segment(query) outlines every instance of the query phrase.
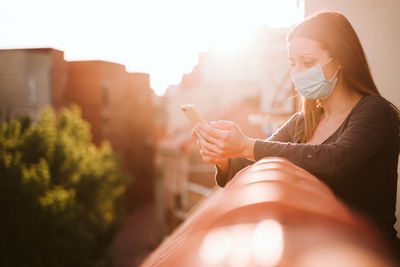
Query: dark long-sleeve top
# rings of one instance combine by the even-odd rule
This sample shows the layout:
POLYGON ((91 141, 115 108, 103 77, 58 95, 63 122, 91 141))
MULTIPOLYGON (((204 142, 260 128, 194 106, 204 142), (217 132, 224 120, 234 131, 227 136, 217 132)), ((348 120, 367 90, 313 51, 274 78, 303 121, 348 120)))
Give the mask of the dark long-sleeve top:
MULTIPOLYGON (((396 115, 388 101, 379 96, 368 95, 363 97, 353 108, 339 128, 321 144, 306 144, 295 138, 295 133, 300 129, 304 129, 304 118, 302 113, 297 113, 267 140, 256 140, 254 147, 254 159, 258 160, 264 157, 271 156, 283 157, 310 172, 329 186, 335 194, 349 206, 367 217, 380 228, 387 237, 395 237, 396 233, 394 229, 397 182, 397 169, 399 150, 399 127, 396 115)), ((217 184, 222 187, 240 170, 254 162, 248 159, 238 158, 229 160, 229 166, 227 174, 223 176, 221 172, 217 169, 216 180, 217 184)))

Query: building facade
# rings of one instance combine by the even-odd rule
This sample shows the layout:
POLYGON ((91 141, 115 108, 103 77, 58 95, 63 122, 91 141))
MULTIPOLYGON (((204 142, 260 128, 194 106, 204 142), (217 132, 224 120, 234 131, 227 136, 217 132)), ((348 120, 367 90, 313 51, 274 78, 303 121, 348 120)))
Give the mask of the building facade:
POLYGON ((152 181, 153 173, 154 143, 154 126, 153 93, 150 87, 149 75, 142 73, 128 73, 123 65, 101 61, 71 61, 67 63, 69 77, 68 81, 69 97, 69 102, 78 104, 82 110, 82 117, 90 123, 94 144, 99 145, 105 140, 109 141, 114 151, 121 157, 123 169, 129 171, 134 177, 134 184, 128 189, 127 198, 127 203, 130 208, 139 202, 152 200, 152 192, 153 186, 152 181))
POLYGON ((36 120, 40 109, 46 106, 52 106, 56 111, 66 106, 68 102, 67 79, 68 75, 63 51, 47 48, 42 48, 40 49, 18 49, 0 50, 0 122, 6 119, 25 115, 29 115, 34 120, 36 120))
POLYGON ((236 105, 248 98, 258 98, 260 103, 259 113, 272 114, 292 114, 297 110, 292 97, 294 93, 290 77, 290 66, 286 49, 286 35, 289 30, 288 28, 278 29, 270 29, 265 26, 259 29, 250 41, 237 52, 229 56, 218 54, 218 51, 211 49, 207 52, 199 54, 199 61, 190 73, 183 75, 181 83, 169 87, 166 93, 168 120, 168 132, 170 133, 186 124, 186 120, 179 108, 183 104, 194 104, 202 114, 212 113, 217 109, 229 109, 232 105, 236 105))
POLYGON ((144 73, 128 73, 123 65, 102 61, 64 61, 64 52, 49 48, 42 49, 22 49, 0 50, 0 121, 15 117, 27 115, 36 121, 39 110, 47 106, 53 107, 57 111, 72 104, 77 104, 81 109, 83 119, 90 123, 91 128, 92 142, 98 146, 105 140, 109 141, 113 150, 121 159, 123 170, 131 174, 135 178, 132 186, 128 188, 127 197, 127 206, 131 207, 142 202, 152 201, 153 196, 154 148, 155 143, 154 134, 154 125, 153 92, 150 86, 149 75, 144 73))

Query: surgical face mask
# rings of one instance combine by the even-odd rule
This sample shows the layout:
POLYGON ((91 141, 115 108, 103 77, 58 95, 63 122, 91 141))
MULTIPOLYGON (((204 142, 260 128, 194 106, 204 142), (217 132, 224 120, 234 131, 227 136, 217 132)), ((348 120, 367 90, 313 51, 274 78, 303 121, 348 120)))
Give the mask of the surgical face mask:
POLYGON ((292 73, 291 76, 297 90, 304 98, 309 99, 327 99, 331 94, 337 82, 336 74, 338 73, 339 67, 331 80, 326 80, 323 72, 322 67, 328 63, 333 59, 331 57, 328 61, 321 65, 319 64, 299 73, 292 73))

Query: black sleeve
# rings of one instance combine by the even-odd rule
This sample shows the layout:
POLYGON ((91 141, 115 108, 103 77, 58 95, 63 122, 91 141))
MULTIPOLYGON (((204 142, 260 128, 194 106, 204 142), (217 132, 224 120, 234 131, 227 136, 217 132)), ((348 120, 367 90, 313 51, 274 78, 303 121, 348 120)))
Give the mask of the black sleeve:
POLYGON ((299 112, 293 115, 287 122, 276 131, 272 134, 273 135, 266 140, 269 141, 290 142, 294 142, 293 139, 294 134, 296 130, 297 126, 302 119, 302 114, 303 113, 299 112))
MULTIPOLYGON (((255 161, 243 158, 236 158, 232 159, 229 159, 228 171, 226 175, 222 175, 221 171, 216 166, 216 174, 215 176, 216 184, 221 187, 224 187, 228 181, 230 181, 235 175, 238 172, 242 169, 254 163, 255 161)), ((266 140, 271 141, 290 142, 291 140, 292 133, 296 124, 298 119, 301 115, 300 113, 296 113, 281 127, 269 138, 266 140)))
POLYGON ((215 180, 217 185, 221 187, 224 187, 233 177, 238 172, 242 169, 256 162, 245 158, 235 158, 233 159, 229 159, 228 162, 228 172, 224 176, 217 166, 216 167, 216 171, 215 180))
POLYGON ((363 104, 358 106, 349 119, 346 127, 336 142, 329 144, 317 144, 319 145, 284 142, 256 140, 254 151, 255 160, 268 156, 274 156, 283 157, 289 160, 295 164, 307 170, 323 180, 326 177, 332 177, 344 175, 361 166, 372 156, 385 146, 390 138, 396 138, 396 134, 398 127, 394 112, 386 100, 378 96, 374 97, 369 97, 363 104))

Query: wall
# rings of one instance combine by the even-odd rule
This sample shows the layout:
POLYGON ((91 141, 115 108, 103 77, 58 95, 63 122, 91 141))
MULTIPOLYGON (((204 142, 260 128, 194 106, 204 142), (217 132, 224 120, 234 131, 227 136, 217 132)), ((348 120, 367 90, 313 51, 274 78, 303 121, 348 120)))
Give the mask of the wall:
POLYGON ((2 114, 2 119, 5 119, 6 113, 11 117, 26 115, 30 115, 34 119, 36 119, 40 108, 51 105, 51 79, 50 75, 51 63, 51 58, 49 54, 33 50, 24 50, 0 50, 0 107, 2 114))
POLYGON ((53 49, 49 49, 49 53, 51 57, 51 68, 50 73, 51 85, 50 83, 51 91, 51 99, 53 108, 58 111, 62 108, 66 107, 68 103, 67 80, 68 82, 67 67, 67 63, 64 58, 64 53, 65 52, 53 49))
POLYGON ((222 55, 213 49, 199 55, 199 63, 190 74, 184 75, 181 84, 169 87, 166 94, 168 118, 168 132, 170 133, 186 124, 187 120, 179 109, 182 104, 194 104, 205 116, 218 110, 228 109, 248 98, 260 98, 261 106, 258 112, 273 113, 294 113, 293 105, 289 70, 289 63, 286 48, 286 35, 289 29, 270 29, 266 27, 261 27, 246 45, 231 55, 222 55))
POLYGON ((153 181, 154 169, 153 165, 154 153, 154 134, 153 93, 150 87, 149 75, 142 73, 128 73, 123 65, 101 61, 73 61, 68 63, 68 97, 70 102, 78 104, 82 110, 82 117, 90 123, 93 142, 99 146, 104 140, 108 140, 116 154, 121 157, 122 167, 134 177, 134 182, 127 190, 127 206, 130 208, 141 202, 151 201, 153 196, 153 181))
POLYGON ((136 185, 132 189, 132 194, 139 197, 141 199, 149 199, 153 197, 153 180, 155 173, 154 167, 155 147, 155 112, 153 98, 153 92, 150 87, 150 75, 143 73, 129 73, 128 77, 129 99, 128 114, 130 117, 130 129, 128 138, 132 143, 131 149, 129 151, 129 158, 135 159, 131 164, 130 168, 137 179, 136 180, 136 185))

